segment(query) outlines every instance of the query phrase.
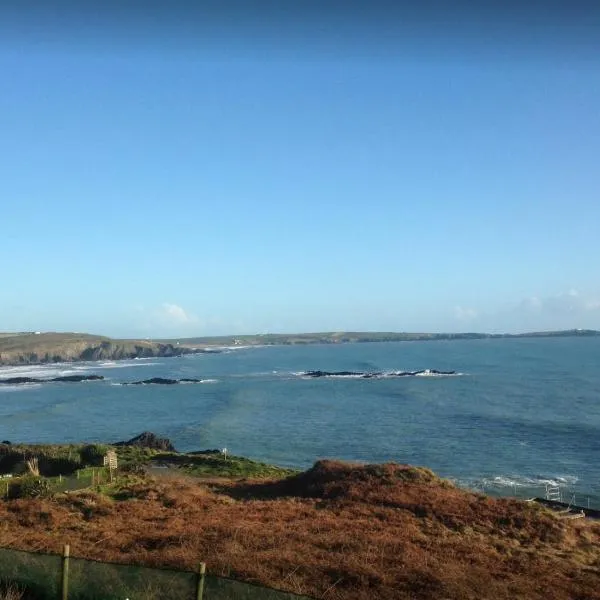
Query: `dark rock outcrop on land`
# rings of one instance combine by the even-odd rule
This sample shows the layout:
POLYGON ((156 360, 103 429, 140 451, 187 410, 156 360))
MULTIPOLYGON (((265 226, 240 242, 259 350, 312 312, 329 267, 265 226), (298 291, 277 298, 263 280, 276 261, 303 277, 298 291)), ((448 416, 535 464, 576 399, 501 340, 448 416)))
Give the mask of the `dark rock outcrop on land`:
POLYGON ((163 451, 171 451, 175 453, 176 449, 168 438, 162 438, 151 432, 147 432, 147 431, 127 441, 123 441, 115 443, 114 446, 134 446, 148 448, 163 451))
POLYGON ((335 371, 331 372, 318 370, 312 371, 308 371, 302 374, 304 377, 317 378, 337 377, 342 378, 360 378, 364 379, 377 378, 388 378, 418 376, 429 376, 456 375, 457 371, 442 371, 434 369, 425 369, 427 370, 409 371, 372 372, 335 371))
POLYGON ((11 377, 13 378, 0 379, 0 384, 15 385, 33 383, 66 382, 70 382, 75 383, 79 382, 103 380, 104 376, 94 375, 72 375, 70 376, 62 376, 46 379, 27 377, 11 377))
POLYGON ((189 378, 175 379, 156 377, 150 379, 132 382, 126 382, 121 385, 173 385, 181 383, 200 383, 203 381, 199 379, 189 378))

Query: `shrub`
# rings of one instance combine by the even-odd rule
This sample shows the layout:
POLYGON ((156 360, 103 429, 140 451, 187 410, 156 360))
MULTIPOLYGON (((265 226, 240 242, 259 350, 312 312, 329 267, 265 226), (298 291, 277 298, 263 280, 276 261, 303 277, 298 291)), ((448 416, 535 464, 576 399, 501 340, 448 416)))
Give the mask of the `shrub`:
POLYGON ((108 447, 104 445, 94 444, 90 444, 81 448, 80 453, 81 462, 85 465, 96 466, 102 466, 104 457, 108 451, 108 447))
POLYGON ((11 497, 16 498, 47 498, 53 495, 51 484, 49 480, 40 477, 31 476, 27 477, 23 477, 9 488, 11 497))
POLYGON ((69 475, 75 472, 81 465, 77 455, 74 459, 59 457, 55 458, 41 457, 39 462, 40 472, 43 475, 47 477, 52 477, 60 475, 69 475))

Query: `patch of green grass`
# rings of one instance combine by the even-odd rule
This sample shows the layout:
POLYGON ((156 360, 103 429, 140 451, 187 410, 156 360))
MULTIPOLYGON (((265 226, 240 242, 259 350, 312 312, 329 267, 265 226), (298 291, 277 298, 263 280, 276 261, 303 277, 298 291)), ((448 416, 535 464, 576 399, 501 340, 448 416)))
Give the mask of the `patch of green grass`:
POLYGON ((117 446, 111 448, 116 451, 119 467, 127 465, 138 465, 147 464, 153 457, 164 452, 154 449, 136 446, 117 446))
POLYGON ((297 471, 252 460, 247 458, 229 455, 226 457, 220 453, 195 454, 160 453, 154 456, 154 460, 157 462, 170 464, 179 468, 186 474, 201 477, 250 478, 276 478, 287 477, 297 471))

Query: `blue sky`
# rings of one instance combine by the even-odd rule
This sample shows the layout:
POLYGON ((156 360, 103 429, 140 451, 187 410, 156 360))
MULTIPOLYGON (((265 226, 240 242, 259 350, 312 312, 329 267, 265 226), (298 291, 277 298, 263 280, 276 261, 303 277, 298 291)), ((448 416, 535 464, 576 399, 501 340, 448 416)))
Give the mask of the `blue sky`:
POLYGON ((516 331, 575 327, 600 328, 600 62, 594 49, 548 33, 529 44, 526 38, 434 42, 423 31, 409 40, 345 44, 328 37, 298 36, 286 44, 272 36, 215 36, 200 42, 190 35, 126 36, 102 28, 70 35, 50 24, 39 39, 24 28, 0 42, 0 257, 0 330, 76 330, 119 336, 158 336, 336 330, 455 331, 516 331))

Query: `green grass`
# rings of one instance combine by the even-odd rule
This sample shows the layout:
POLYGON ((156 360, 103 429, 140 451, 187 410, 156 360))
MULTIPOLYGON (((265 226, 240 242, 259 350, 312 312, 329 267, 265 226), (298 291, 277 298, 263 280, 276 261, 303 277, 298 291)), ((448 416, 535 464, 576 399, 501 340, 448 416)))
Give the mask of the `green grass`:
POLYGON ((154 456, 152 462, 159 463, 166 463, 178 467, 184 474, 201 477, 250 478, 276 478, 289 476, 297 471, 252 460, 247 458, 229 455, 226 457, 219 452, 202 454, 196 453, 185 454, 171 453, 160 453, 154 456))
POLYGON ((112 448, 116 451, 119 467, 127 465, 146 464, 155 456, 162 453, 162 451, 136 446, 117 446, 112 448))
MULTIPOLYGON (((52 494, 89 488, 100 493, 112 494, 126 483, 134 479, 144 478, 146 469, 160 465, 169 465, 170 469, 185 475, 202 478, 248 478, 282 478, 296 473, 296 471, 237 456, 225 456, 219 452, 208 451, 188 453, 168 452, 136 446, 106 446, 116 451, 118 460, 118 470, 111 483, 109 479, 109 470, 105 467, 94 466, 79 462, 80 468, 75 472, 65 472, 59 477, 55 470, 52 476, 41 477, 50 483, 52 494), (96 479, 100 474, 100 482, 96 479)), ((15 445, 4 448, 13 455, 39 456, 41 465, 42 460, 63 461, 78 461, 83 444, 66 445, 15 445)), ((0 495, 6 495, 6 486, 18 485, 20 477, 16 476, 0 486, 0 495)))

